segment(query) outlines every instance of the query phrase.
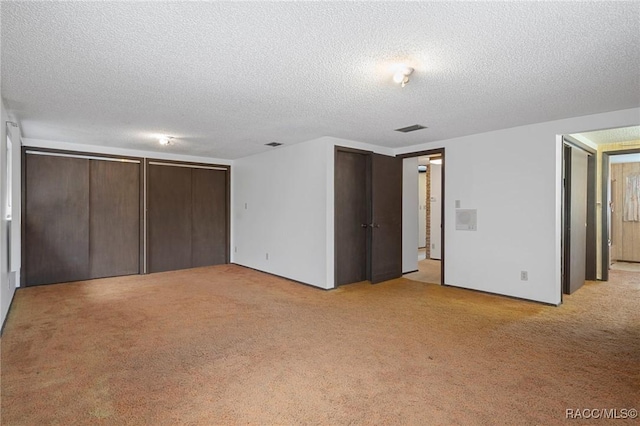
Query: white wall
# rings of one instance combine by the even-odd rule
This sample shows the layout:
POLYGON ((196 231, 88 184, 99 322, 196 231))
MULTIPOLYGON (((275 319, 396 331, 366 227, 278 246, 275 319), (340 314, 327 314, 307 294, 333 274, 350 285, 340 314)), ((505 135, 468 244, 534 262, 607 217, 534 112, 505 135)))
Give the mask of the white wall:
POLYGON ((277 148, 268 152, 236 160, 231 172, 234 185, 234 239, 232 249, 232 262, 323 288, 329 288, 327 276, 327 200, 327 172, 328 154, 327 145, 322 141, 315 141, 277 148))
POLYGON ((419 173, 418 184, 418 234, 419 238, 418 247, 426 247, 426 225, 427 209, 426 188, 427 178, 426 180, 427 173, 419 173))
POLYGON ((9 256, 10 266, 9 271, 15 273, 14 277, 14 284, 19 284, 20 280, 21 258, 21 207, 21 169, 22 165, 21 156, 21 132, 19 126, 10 125, 7 129, 12 146, 11 165, 12 174, 11 183, 13 188, 12 193, 11 221, 8 229, 9 235, 9 256))
POLYGON ((402 272, 406 273, 418 270, 419 220, 419 214, 418 157, 403 159, 403 190, 402 219, 402 272))
POLYGON ((445 284, 556 304, 560 303, 561 179, 561 135, 584 131, 636 125, 640 123, 640 108, 629 109, 524 126, 398 149, 397 154, 414 152, 442 147, 446 148, 445 191, 445 284), (461 208, 474 208, 478 210, 478 231, 455 231, 455 200, 461 200, 461 208), (520 270, 528 270, 529 281, 520 281, 520 270))
POLYGON ((441 210, 442 194, 441 178, 442 170, 442 165, 436 164, 430 164, 429 166, 431 170, 430 177, 431 184, 430 197, 431 197, 430 202, 431 213, 430 218, 430 258, 432 259, 441 260, 441 235, 442 231, 441 224, 442 208, 441 210))
POLYGON ((5 108, 4 101, 0 99, 0 125, 1 129, 0 138, 0 317, 2 320, 1 326, 4 322, 9 304, 13 296, 13 294, 8 287, 8 254, 7 233, 8 225, 4 206, 6 197, 6 145, 6 128, 5 123, 8 119, 5 108))
POLYGON ((9 242, 10 229, 12 222, 7 220, 6 204, 7 190, 7 181, 6 177, 7 169, 6 142, 6 121, 13 119, 8 116, 3 100, 0 107, 0 125, 1 129, 0 142, 0 255, 0 325, 4 323, 15 292, 16 285, 19 281, 20 270, 18 268, 12 272, 10 266, 10 252, 14 257, 14 265, 16 262, 15 255, 20 252, 20 241, 15 234, 15 229, 19 229, 20 183, 20 142, 19 131, 13 131, 12 146, 13 167, 12 172, 12 198, 14 231, 11 246, 9 242))
POLYGON ((392 155, 392 149, 331 137, 323 137, 314 140, 276 148, 267 152, 235 160, 232 170, 233 194, 233 229, 232 262, 322 288, 329 289, 334 287, 334 163, 335 147, 339 146, 392 155))

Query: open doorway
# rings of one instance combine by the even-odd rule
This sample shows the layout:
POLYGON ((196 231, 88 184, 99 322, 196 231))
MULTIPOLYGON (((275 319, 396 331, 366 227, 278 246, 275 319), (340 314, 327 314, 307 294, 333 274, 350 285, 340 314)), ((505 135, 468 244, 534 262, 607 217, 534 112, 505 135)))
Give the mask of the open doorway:
POLYGON ((602 153, 606 159, 608 175, 607 184, 607 232, 608 236, 607 279, 609 270, 614 270, 640 273, 640 149, 634 149, 622 151, 602 153))
POLYGON ((417 227, 412 228, 418 232, 417 239, 417 245, 413 247, 405 247, 404 250, 410 250, 414 254, 408 254, 417 259, 417 267, 403 277, 416 281, 435 284, 443 284, 443 265, 444 239, 442 234, 443 226, 443 203, 444 187, 443 183, 444 149, 430 151, 412 154, 404 158, 411 158, 417 162, 415 170, 411 174, 410 179, 417 179, 417 190, 415 196, 417 200, 417 227))
MULTIPOLYGON (((584 274, 586 280, 609 281, 609 273, 617 270, 640 271, 640 180, 640 126, 626 127, 585 132, 565 135, 564 161, 563 166, 565 179, 563 188, 565 208, 563 208, 563 282, 571 274, 570 253, 572 241, 568 229, 574 221, 581 222, 567 205, 571 197, 571 184, 565 180, 572 177, 571 164, 577 148, 588 152, 587 167, 587 207, 584 274), (638 207, 637 216, 634 209, 638 207)), ((563 286, 563 293, 571 293, 566 286, 563 286)), ((583 271, 577 271, 579 276, 583 271)))
POLYGON ((596 280, 596 262, 597 258, 595 249, 597 245, 595 228, 596 224, 596 205, 595 201, 596 189, 596 150, 576 140, 570 136, 565 136, 563 140, 563 209, 562 270, 562 294, 572 294, 585 284, 585 280, 596 280))

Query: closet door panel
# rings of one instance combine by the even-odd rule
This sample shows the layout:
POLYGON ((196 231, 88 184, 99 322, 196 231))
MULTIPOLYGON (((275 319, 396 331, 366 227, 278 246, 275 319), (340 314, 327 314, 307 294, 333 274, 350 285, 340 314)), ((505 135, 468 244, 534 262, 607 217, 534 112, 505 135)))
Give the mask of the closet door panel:
POLYGON ((25 282, 27 286, 89 279, 89 160, 83 159, 31 154, 26 154, 25 186, 25 234, 26 258, 25 263, 26 275, 25 282))
POLYGON ((197 169, 192 170, 192 206, 193 210, 192 223, 192 267, 206 266, 226 263, 228 246, 227 237, 227 173, 223 170, 197 169))
POLYGON ((148 272, 157 272, 190 268, 191 264, 192 205, 191 182, 191 168, 157 165, 150 164, 148 170, 147 216, 148 224, 148 272))
POLYGON ((367 280, 369 229, 368 224, 370 223, 369 210, 367 163, 368 154, 355 152, 337 151, 335 155, 335 277, 335 286, 367 280))
POLYGON ((137 163, 91 160, 90 167, 90 272, 91 278, 137 274, 140 272, 140 165, 137 163))
POLYGON ((371 282, 376 283, 400 277, 402 276, 402 159, 376 154, 372 154, 372 176, 371 180, 372 202, 372 213, 374 226, 372 230, 371 257, 371 282))

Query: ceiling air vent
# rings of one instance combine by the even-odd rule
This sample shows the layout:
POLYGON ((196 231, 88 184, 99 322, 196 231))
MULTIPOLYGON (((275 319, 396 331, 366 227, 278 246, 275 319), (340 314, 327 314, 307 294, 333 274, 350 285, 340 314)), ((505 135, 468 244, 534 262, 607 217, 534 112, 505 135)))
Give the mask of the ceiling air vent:
POLYGON ((406 133, 415 131, 428 128, 425 126, 424 126, 416 124, 417 125, 414 125, 402 128, 396 129, 394 130, 396 131, 406 133))
POLYGON ((273 147, 281 146, 283 144, 281 143, 275 142, 271 142, 264 145, 268 146, 273 147))

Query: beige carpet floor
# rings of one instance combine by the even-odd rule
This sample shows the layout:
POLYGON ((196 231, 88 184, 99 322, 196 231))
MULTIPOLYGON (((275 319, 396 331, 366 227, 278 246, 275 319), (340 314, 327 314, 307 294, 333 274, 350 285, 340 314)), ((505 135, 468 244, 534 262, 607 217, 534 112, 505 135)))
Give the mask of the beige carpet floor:
POLYGON ((614 262, 610 267, 611 270, 616 270, 634 272, 640 272, 640 263, 630 262, 614 262))
MULTIPOLYGON (((1 421, 3 425, 110 425, 327 424, 471 425, 480 424, 597 424, 601 422, 565 421, 565 410, 581 408, 640 408, 640 274, 612 270, 609 283, 590 282, 557 307, 401 279, 375 285, 359 283, 327 292, 233 265, 19 289, 1 341, 1 421)), ((613 424, 632 424, 631 420, 618 420, 613 424)))
POLYGON ((406 273, 403 277, 410 280, 426 283, 437 284, 441 284, 441 263, 439 260, 427 259, 423 259, 418 262, 418 271, 407 274, 406 273))

